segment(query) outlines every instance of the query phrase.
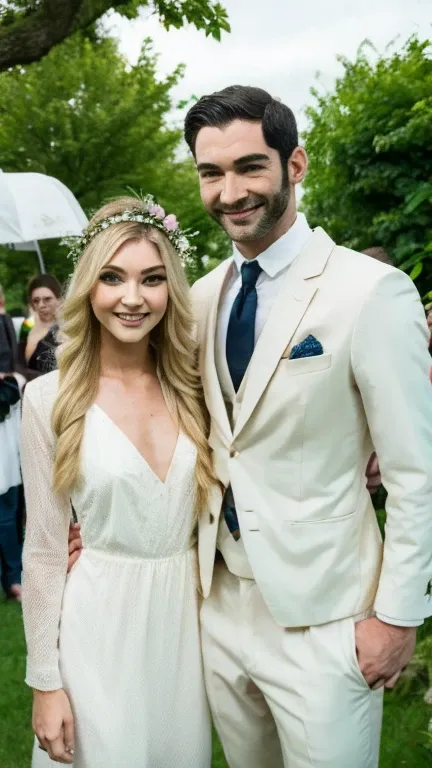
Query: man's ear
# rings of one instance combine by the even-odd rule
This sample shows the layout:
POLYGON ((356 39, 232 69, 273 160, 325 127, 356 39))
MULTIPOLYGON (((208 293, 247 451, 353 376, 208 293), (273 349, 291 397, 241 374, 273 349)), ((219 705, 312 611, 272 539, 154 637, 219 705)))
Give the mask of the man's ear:
POLYGON ((293 151, 288 161, 288 176, 290 184, 296 185, 302 182, 306 175, 308 164, 308 159, 307 154, 303 147, 298 146, 293 151))

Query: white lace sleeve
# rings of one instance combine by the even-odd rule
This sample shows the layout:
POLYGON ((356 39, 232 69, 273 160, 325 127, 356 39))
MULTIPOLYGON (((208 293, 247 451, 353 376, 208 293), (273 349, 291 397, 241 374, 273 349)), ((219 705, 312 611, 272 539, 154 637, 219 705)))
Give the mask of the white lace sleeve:
POLYGON ((50 424, 52 399, 47 392, 41 378, 28 385, 24 396, 22 423, 22 467, 27 513, 27 519, 23 558, 23 611, 27 648, 27 665, 26 684, 38 690, 55 690, 62 687, 59 665, 58 641, 61 607, 67 571, 68 553, 68 532, 70 509, 68 500, 60 498, 52 489, 54 450, 54 438, 50 424))

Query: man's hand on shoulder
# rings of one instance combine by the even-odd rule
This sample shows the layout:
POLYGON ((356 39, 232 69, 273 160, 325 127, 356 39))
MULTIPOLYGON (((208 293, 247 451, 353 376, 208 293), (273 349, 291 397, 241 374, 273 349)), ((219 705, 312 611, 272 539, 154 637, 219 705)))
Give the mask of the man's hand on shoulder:
POLYGON ((81 528, 79 524, 70 525, 69 531, 68 544, 68 549, 69 555, 67 572, 69 573, 74 565, 80 557, 83 547, 81 535, 81 528))
POLYGON ((367 683, 375 690, 383 686, 387 688, 393 688, 403 669, 407 666, 414 652, 416 641, 416 627, 404 627, 387 624, 376 618, 370 618, 356 623, 355 630, 357 655, 361 671, 367 683))

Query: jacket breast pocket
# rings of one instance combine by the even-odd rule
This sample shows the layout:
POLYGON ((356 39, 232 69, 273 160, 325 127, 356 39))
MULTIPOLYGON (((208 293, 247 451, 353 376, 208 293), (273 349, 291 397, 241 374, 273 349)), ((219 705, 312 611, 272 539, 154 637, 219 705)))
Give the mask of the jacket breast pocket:
POLYGON ((283 368, 284 372, 290 375, 295 375, 312 373, 324 370, 330 367, 332 358, 332 353, 325 353, 321 355, 293 359, 289 359, 289 351, 286 356, 282 355, 279 365, 283 368))

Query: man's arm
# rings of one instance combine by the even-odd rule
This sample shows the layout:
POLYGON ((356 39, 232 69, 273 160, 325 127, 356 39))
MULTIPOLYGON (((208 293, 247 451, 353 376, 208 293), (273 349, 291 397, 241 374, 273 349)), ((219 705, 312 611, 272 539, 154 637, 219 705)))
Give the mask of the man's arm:
POLYGON ((429 336, 420 299, 412 281, 401 271, 385 274, 377 284, 363 306, 357 321, 352 342, 352 361, 355 378, 361 394, 372 439, 378 455, 384 484, 388 493, 386 508, 387 516, 383 563, 375 605, 376 613, 382 620, 395 625, 419 624, 432 613, 431 581, 432 577, 432 395, 429 378, 430 358, 428 351, 429 336))
POLYGON ((387 515, 383 562, 375 604, 376 617, 356 624, 356 642, 360 668, 371 687, 393 687, 415 648, 416 627, 432 612, 431 586, 432 582, 432 395, 429 378, 430 360, 428 349, 429 337, 419 296, 411 280, 401 272, 391 272, 382 277, 364 304, 357 320, 352 342, 352 362, 355 378, 361 394, 373 442, 378 454, 384 484, 388 492, 386 507, 387 515))

